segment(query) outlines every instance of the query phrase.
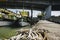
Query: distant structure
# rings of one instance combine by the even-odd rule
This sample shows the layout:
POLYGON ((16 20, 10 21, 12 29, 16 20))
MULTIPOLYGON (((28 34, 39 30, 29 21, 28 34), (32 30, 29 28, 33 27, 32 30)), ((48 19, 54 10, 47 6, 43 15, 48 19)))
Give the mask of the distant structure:
POLYGON ((31 19, 33 16, 33 10, 39 10, 45 13, 46 14, 45 19, 49 18, 50 16, 51 18, 51 10, 54 10, 52 11, 56 10, 60 10, 60 0, 6 0, 2 1, 2 0, 0 2, 0 7, 3 8, 13 8, 17 9, 15 8, 22 9, 23 9, 24 6, 24 9, 30 9, 31 11, 31 19))

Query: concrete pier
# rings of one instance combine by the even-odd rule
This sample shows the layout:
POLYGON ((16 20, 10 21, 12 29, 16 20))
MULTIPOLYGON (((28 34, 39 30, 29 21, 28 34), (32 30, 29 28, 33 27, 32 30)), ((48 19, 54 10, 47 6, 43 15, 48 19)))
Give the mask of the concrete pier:
POLYGON ((50 4, 45 10, 44 14, 45 12, 45 19, 47 19, 51 17, 51 8, 52 8, 50 4))

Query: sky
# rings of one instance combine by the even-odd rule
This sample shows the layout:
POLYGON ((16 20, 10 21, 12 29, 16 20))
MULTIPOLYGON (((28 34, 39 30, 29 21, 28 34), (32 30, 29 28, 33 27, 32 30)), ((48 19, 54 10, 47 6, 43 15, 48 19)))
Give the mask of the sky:
MULTIPOLYGON (((51 11, 51 16, 59 16, 60 15, 60 11, 51 11)), ((37 17, 38 14, 42 12, 41 11, 33 10, 33 17, 37 17)), ((22 9, 7 9, 16 13, 16 12, 19 13, 17 12, 24 10, 22 9)), ((31 16, 31 10, 26 10, 24 11, 29 11, 29 16, 31 16)))
POLYGON ((53 16, 60 16, 60 11, 52 11, 51 14, 53 16))

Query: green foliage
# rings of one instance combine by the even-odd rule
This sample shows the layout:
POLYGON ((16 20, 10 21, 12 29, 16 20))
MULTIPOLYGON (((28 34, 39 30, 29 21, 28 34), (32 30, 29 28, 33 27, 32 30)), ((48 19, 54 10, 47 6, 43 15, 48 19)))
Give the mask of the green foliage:
POLYGON ((40 19, 43 19, 45 15, 43 12, 40 14, 39 13, 37 17, 40 19))

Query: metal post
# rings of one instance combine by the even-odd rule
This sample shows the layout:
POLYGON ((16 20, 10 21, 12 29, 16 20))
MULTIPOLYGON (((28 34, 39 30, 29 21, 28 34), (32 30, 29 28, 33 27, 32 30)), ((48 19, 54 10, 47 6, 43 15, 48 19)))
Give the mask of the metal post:
POLYGON ((33 13, 33 9, 31 7, 31 25, 32 27, 32 23, 33 13))
POLYGON ((31 7, 31 20, 33 16, 33 9, 31 7))

